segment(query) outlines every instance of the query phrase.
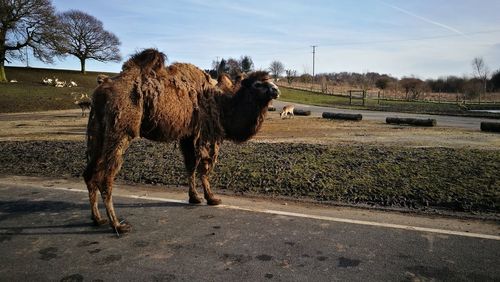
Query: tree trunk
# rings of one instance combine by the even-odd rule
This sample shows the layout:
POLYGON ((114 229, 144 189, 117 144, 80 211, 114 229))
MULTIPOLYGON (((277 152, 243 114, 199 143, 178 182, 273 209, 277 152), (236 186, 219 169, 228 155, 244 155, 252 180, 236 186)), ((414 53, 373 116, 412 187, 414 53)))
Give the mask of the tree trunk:
POLYGON ((7 82, 7 80, 4 66, 5 64, 5 52, 3 49, 3 51, 0 55, 0 83, 7 82))
POLYGON ((86 74, 85 65, 85 58, 78 58, 80 59, 81 67, 81 72, 82 74, 86 74))
POLYGON ((7 82, 6 73, 5 75, 4 61, 2 61, 4 60, 0 61, 0 83, 2 83, 7 82))

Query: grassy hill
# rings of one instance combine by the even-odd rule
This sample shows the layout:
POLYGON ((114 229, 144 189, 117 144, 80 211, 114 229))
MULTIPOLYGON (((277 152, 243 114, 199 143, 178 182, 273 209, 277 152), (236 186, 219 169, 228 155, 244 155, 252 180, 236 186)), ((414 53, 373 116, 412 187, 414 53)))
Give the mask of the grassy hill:
POLYGON ((78 71, 55 69, 16 67, 6 67, 6 75, 9 80, 17 80, 17 83, 0 83, 0 112, 21 112, 51 110, 68 109, 75 108, 73 96, 82 93, 91 94, 96 86, 96 76, 100 74, 115 75, 115 73, 95 72, 88 72, 84 75, 78 71), (42 83, 42 78, 57 78, 62 81, 74 81, 79 85, 76 87, 69 87, 57 88, 53 86, 47 86, 42 83))

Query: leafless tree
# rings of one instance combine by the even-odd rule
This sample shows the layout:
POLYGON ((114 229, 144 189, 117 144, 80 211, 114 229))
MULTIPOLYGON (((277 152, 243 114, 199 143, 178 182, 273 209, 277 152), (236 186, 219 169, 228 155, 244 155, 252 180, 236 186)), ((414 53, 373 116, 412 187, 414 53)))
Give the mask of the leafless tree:
POLYGON ((285 71, 287 81, 289 85, 291 85, 293 81, 297 76, 297 72, 298 71, 289 69, 285 71))
POLYGON ((54 43, 60 40, 57 33, 53 33, 53 28, 57 26, 57 19, 55 15, 55 11, 50 0, 0 0, 0 82, 7 82, 4 68, 5 62, 10 62, 10 60, 19 60, 24 61, 26 57, 23 53, 28 46, 32 52, 34 57, 44 62, 52 63, 55 55, 54 48, 54 43))
MULTIPOLYGON (((477 57, 472 60, 472 64, 474 77, 482 81, 483 85, 483 93, 486 93, 487 88, 487 84, 489 72, 489 70, 484 61, 482 57, 477 57)), ((479 104, 481 101, 481 96, 479 93, 479 104)))
POLYGON ((226 62, 226 64, 228 68, 228 73, 230 76, 234 78, 235 77, 240 73, 242 72, 241 66, 239 61, 238 60, 233 58, 229 58, 226 62))
POLYGON ((85 74, 85 64, 86 60, 91 59, 102 62, 111 61, 119 62, 121 59, 118 48, 121 43, 116 35, 108 31, 104 30, 102 22, 89 14, 76 10, 71 10, 58 15, 60 23, 60 33, 64 36, 64 40, 59 43, 58 50, 59 54, 64 55, 68 54, 75 56, 80 60, 81 66, 81 72, 85 74))
POLYGON ((285 69, 283 64, 280 62, 275 60, 271 62, 269 69, 275 80, 283 73, 285 69))
POLYGON ((401 86, 405 91, 406 100, 415 100, 419 98, 420 98, 421 94, 422 94, 428 90, 426 85, 425 82, 417 78, 413 77, 405 77, 400 80, 400 84, 401 86))

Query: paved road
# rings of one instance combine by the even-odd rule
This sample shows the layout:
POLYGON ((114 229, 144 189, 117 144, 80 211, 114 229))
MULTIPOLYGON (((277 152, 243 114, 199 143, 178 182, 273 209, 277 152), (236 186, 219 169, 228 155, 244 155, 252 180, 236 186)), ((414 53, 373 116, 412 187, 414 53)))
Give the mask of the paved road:
POLYGON ((450 116, 440 115, 416 114, 393 112, 372 111, 362 110, 341 109, 337 108, 306 105, 295 103, 291 103, 278 100, 274 100, 273 105, 277 108, 278 112, 285 104, 294 104, 298 108, 306 110, 311 110, 313 116, 320 116, 324 112, 347 113, 362 114, 364 120, 369 120, 385 122, 386 117, 428 118, 436 119, 437 122, 437 126, 452 127, 480 130, 480 123, 483 121, 488 121, 499 122, 499 119, 478 118, 470 117, 450 116))
MULTIPOLYGON (((497 225, 491 239, 460 236, 431 231, 427 232, 362 224, 348 221, 330 220, 326 217, 306 218, 297 215, 248 211, 237 207, 213 207, 188 205, 178 201, 166 201, 160 198, 132 199, 132 195, 114 197, 118 214, 133 224, 133 232, 120 238, 113 234, 108 226, 96 227, 90 225, 87 196, 80 188, 76 189, 59 180, 48 184, 40 181, 25 185, 16 179, 16 183, 4 181, 0 183, 0 281, 34 280, 69 281, 136 280, 147 281, 400 281, 444 280, 455 281, 500 281, 500 239, 497 225)), ((137 194, 144 196, 150 192, 139 189, 137 194)))

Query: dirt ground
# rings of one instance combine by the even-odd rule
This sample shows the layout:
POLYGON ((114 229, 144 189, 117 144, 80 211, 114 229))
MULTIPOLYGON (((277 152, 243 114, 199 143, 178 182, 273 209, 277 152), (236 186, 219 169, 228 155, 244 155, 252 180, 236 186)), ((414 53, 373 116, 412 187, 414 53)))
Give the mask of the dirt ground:
MULTIPOLYGON (((328 144, 367 144, 387 146, 434 147, 448 147, 459 148, 464 147, 482 149, 500 149, 500 135, 495 133, 487 133, 476 130, 443 127, 423 128, 407 126, 388 125, 382 122, 370 121, 353 122, 349 121, 335 121, 314 117, 305 117, 299 116, 289 119, 280 119, 278 112, 269 112, 261 132, 253 140, 260 142, 282 142, 328 144)), ((80 109, 28 113, 0 114, 0 141, 58 140, 84 140, 87 117, 82 117, 80 109)))

